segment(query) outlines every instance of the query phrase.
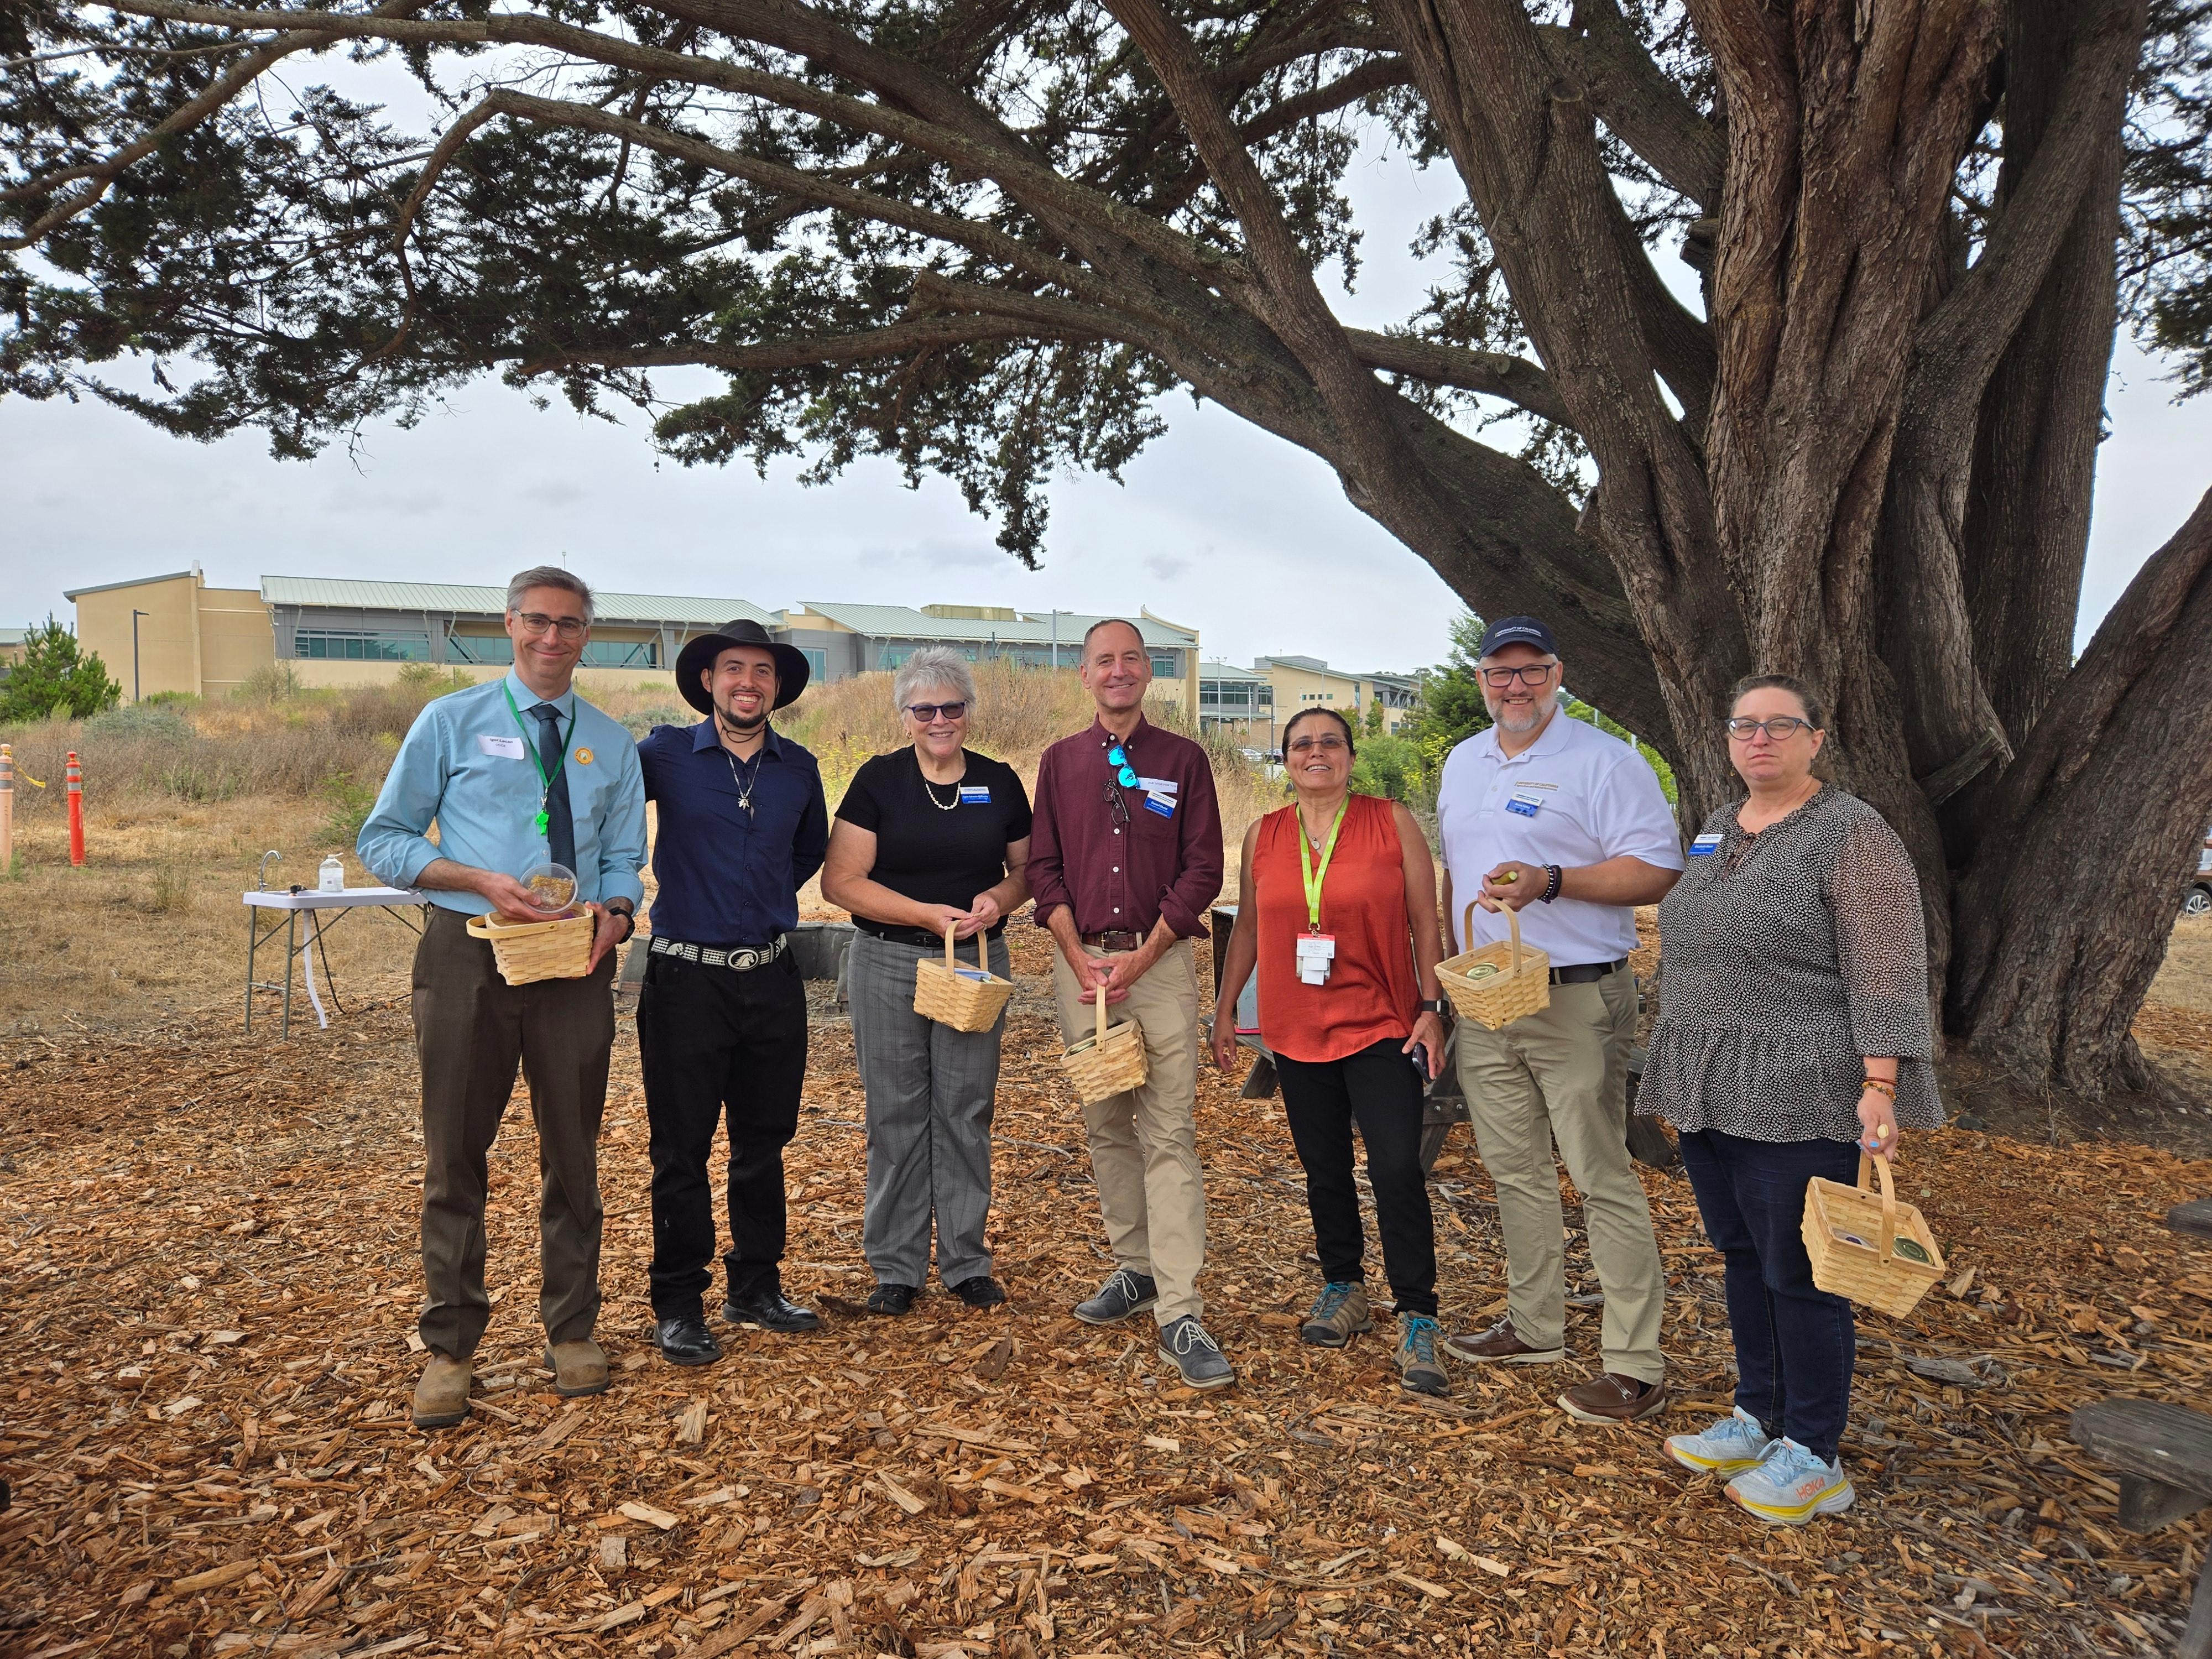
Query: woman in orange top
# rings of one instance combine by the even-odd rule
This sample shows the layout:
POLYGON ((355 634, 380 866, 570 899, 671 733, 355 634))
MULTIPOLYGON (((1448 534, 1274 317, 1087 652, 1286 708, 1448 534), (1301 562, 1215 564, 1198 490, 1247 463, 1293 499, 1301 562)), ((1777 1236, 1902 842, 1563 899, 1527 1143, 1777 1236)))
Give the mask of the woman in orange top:
POLYGON ((1306 1342, 1339 1347, 1372 1327, 1362 1273, 1363 1236, 1353 1172, 1352 1124, 1365 1145, 1383 1261, 1401 1328, 1397 1359, 1404 1388, 1443 1395, 1448 1381, 1437 1359, 1433 1224, 1419 1152, 1425 1086, 1440 1067, 1443 1036, 1436 969, 1441 953, 1432 859, 1421 831, 1403 805, 1349 790, 1356 746, 1349 721, 1334 709, 1305 709, 1285 727, 1284 753, 1297 801, 1256 821, 1243 837, 1239 907, 1220 981, 1212 1040, 1217 1063, 1228 1071, 1235 1048, 1233 1009, 1256 964, 1261 1036, 1275 1060, 1294 1144, 1307 1174, 1308 1197, 1325 1285, 1300 1331, 1306 1342))

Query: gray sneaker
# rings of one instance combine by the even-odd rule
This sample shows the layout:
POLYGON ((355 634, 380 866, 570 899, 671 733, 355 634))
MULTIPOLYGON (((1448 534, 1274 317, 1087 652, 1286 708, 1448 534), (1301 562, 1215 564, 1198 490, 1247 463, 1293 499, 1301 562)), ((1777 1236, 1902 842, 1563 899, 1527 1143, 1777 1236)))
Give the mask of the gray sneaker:
POLYGON ((1195 1389, 1207 1389, 1227 1386, 1236 1382, 1236 1374, 1217 1344, 1194 1316, 1182 1316, 1161 1328, 1158 1337, 1159 1353, 1177 1369, 1182 1383, 1195 1389))
POLYGON ((1075 1318, 1097 1326, 1115 1323, 1157 1305, 1157 1285, 1152 1277, 1137 1273, 1127 1268, 1118 1268, 1105 1280, 1096 1295, 1073 1309, 1075 1318))
POLYGON ((1309 1344, 1336 1348, 1346 1346, 1352 1335, 1371 1331, 1373 1323, 1364 1286, 1356 1282, 1333 1282, 1326 1284, 1300 1328, 1301 1340, 1309 1344))
POLYGON ((1449 1379, 1436 1354, 1439 1324, 1433 1317, 1407 1313, 1400 1315, 1400 1340, 1396 1357, 1401 1368, 1401 1387, 1407 1390, 1437 1397, 1449 1395, 1449 1379))

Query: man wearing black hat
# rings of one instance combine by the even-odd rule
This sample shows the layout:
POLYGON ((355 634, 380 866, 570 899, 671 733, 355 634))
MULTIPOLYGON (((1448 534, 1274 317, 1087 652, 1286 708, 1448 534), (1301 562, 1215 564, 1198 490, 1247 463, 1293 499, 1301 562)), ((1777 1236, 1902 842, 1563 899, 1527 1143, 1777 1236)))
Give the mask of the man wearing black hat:
POLYGON ((1600 1373, 1559 1395, 1560 1408, 1579 1419, 1600 1424, 1633 1421, 1663 1410, 1668 1397, 1658 1337, 1666 1287, 1644 1195, 1625 1146, 1626 1062, 1637 1019, 1637 989, 1626 959, 1637 942, 1633 907, 1663 898, 1685 866, 1676 825, 1653 769, 1637 750, 1561 709, 1562 662, 1548 627, 1525 615, 1492 623, 1478 648, 1478 671, 1492 726, 1457 744, 1445 760, 1437 804, 1447 925, 1462 951, 1507 937, 1506 908, 1516 914, 1522 940, 1550 957, 1548 1006, 1493 1031, 1462 1020, 1455 1033, 1455 1058, 1480 1156, 1496 1188, 1508 1268, 1507 1316, 1487 1329, 1446 1338, 1446 1350, 1475 1364, 1548 1364, 1566 1358, 1562 1211, 1554 1146, 1581 1197, 1591 1262, 1603 1295, 1600 1373))
POLYGON ((638 744, 647 798, 658 805, 651 951, 636 1018, 650 1131, 654 1248, 650 1275, 657 1346, 677 1364, 709 1364, 722 1354, 702 1309, 717 1239, 707 1165, 716 1127, 726 1110, 729 1144, 726 1321, 784 1333, 815 1329, 819 1317, 782 1296, 779 1267, 787 1237, 782 1151, 796 1130, 808 1040, 804 985, 785 936, 797 926, 797 891, 822 866, 829 818, 816 757, 769 726, 769 714, 798 697, 810 677, 805 656, 750 621, 736 621, 684 645, 675 666, 678 691, 707 718, 692 728, 659 726, 638 744))

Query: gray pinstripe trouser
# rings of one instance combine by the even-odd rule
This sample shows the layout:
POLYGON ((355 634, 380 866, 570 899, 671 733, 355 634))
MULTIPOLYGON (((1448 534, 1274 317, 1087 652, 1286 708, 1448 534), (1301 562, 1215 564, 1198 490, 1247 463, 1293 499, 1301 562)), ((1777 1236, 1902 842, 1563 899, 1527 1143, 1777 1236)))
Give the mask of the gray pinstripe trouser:
MULTIPOLYGON (((991 1133, 1005 1016, 988 1031, 968 1034, 916 1014, 912 1008, 917 962, 942 951, 855 933, 849 960, 849 1000, 857 1061, 866 1098, 867 1157, 864 1234, 865 1257, 878 1282, 921 1286, 928 1274, 933 1214, 939 1280, 949 1287, 993 1270, 984 1231, 991 1194, 991 1133)), ((1003 977, 1011 974, 1004 937, 990 942, 990 969, 1003 977)), ((973 943, 963 953, 973 966, 973 943)))

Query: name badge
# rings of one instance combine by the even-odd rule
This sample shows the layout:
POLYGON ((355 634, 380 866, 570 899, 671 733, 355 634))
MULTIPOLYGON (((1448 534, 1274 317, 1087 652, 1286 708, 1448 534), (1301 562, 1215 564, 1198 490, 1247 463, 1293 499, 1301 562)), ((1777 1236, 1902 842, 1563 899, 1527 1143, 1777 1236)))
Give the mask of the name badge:
POLYGON ((1527 817, 1535 817, 1544 804, 1544 797, 1534 789, 1524 787, 1515 789, 1506 804, 1506 811, 1527 817))
POLYGON ((988 805, 991 801, 991 794, 988 786, 962 786, 959 790, 959 802, 963 805, 988 805))
POLYGON ((1299 980, 1304 984, 1318 986, 1326 982, 1334 951, 1334 936, 1309 933, 1297 935, 1295 944, 1295 961, 1299 980))
POLYGON ((480 735, 477 739, 480 751, 488 756, 519 760, 525 759, 527 754, 520 737, 480 735))
POLYGON ((1689 855, 1693 857, 1710 856, 1717 854, 1724 837, 1721 833, 1701 834, 1693 839, 1688 849, 1689 855))
POLYGON ((1155 793, 1147 793, 1144 804, 1146 809, 1161 817, 1172 818, 1176 809, 1175 803, 1172 799, 1165 798, 1155 793))
POLYGON ((1139 786, 1150 793, 1172 797, 1179 791, 1179 781, 1145 777, 1139 777, 1139 786))

